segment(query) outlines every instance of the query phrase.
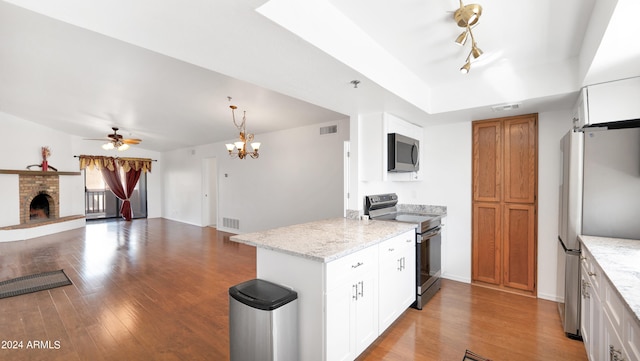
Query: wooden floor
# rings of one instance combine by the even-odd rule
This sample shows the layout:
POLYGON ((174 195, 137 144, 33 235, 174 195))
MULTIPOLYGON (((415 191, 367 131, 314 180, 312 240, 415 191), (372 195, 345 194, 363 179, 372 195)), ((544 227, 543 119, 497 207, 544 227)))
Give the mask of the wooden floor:
MULTIPOLYGON (((0 281, 33 273, 63 269, 72 281, 73 285, 0 300, 0 323, 0 360, 228 360, 228 287, 255 277, 255 248, 228 241, 228 234, 207 227, 203 228, 161 219, 126 222, 91 222, 84 228, 26 241, 0 243, 0 281), (22 349, 6 349, 12 340, 22 342, 22 349)), ((555 303, 500 292, 451 281, 444 280, 442 289, 421 312, 410 308, 358 360, 461 360, 466 348, 495 360, 586 360, 583 343, 564 338, 555 303)))

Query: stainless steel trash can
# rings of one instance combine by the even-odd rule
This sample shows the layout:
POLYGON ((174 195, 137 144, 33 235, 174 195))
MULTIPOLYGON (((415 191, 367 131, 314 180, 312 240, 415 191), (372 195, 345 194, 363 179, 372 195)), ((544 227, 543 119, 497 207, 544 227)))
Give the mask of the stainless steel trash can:
POLYGON ((298 361, 297 301, 297 292, 273 283, 259 279, 253 279, 229 288, 229 319, 230 361, 298 361))

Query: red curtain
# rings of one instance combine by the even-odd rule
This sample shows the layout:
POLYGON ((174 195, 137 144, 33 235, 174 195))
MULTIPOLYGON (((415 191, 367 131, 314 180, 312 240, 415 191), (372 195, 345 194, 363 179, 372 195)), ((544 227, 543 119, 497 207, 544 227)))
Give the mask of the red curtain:
POLYGON ((141 175, 142 170, 138 169, 138 170, 131 169, 126 173, 125 180, 125 184, 126 198, 122 205, 121 212, 124 218, 128 221, 130 221, 133 215, 129 198, 131 197, 141 175))
POLYGON ((137 170, 131 169, 125 175, 125 186, 120 181, 120 165, 113 159, 107 161, 110 162, 114 162, 108 166, 101 167, 101 172, 105 181, 114 195, 123 201, 120 211, 123 218, 127 221, 131 221, 133 215, 129 198, 131 195, 140 177, 141 173, 140 169, 137 170))
POLYGON ((130 198, 138 182, 142 172, 150 172, 152 160, 143 158, 117 158, 100 156, 80 155, 80 169, 84 169, 87 167, 96 167, 101 170, 104 179, 114 195, 123 201, 120 211, 121 215, 125 220, 130 221, 133 215, 129 198, 130 198), (120 182, 120 170, 125 172, 124 185, 120 182))

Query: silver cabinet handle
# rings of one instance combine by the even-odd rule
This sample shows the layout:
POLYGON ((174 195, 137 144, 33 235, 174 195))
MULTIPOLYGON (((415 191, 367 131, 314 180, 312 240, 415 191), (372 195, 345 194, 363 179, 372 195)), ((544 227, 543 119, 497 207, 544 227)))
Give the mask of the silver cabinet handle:
POLYGON ((358 299, 358 297, 357 284, 353 284, 355 285, 352 285, 352 287, 354 291, 352 297, 353 299, 357 301, 358 299))
POLYGON ((363 289, 364 287, 363 288, 364 284, 363 281, 361 281, 359 282, 360 286, 360 290, 359 295, 360 297, 364 297, 363 289))
POLYGON ((393 252, 394 250, 394 248, 389 248, 388 250, 389 252, 393 252))
POLYGON ((397 270, 400 271, 402 270, 402 266, 401 259, 398 259, 397 261, 398 265, 397 270))
POLYGON ((590 296, 587 289, 590 285, 589 283, 583 280, 582 281, 582 294, 583 298, 588 299, 590 298, 590 296))
POLYGON ((363 265, 363 262, 358 262, 356 263, 357 264, 350 266, 354 269, 363 265))
POLYGON ((613 345, 609 345, 609 351, 610 361, 624 361, 621 351, 615 349, 613 345))

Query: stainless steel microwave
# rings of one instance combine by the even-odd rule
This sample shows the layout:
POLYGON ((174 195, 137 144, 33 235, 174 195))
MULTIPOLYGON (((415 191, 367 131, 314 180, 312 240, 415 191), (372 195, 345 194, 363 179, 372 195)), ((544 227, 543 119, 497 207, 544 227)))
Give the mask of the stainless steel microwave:
POLYGON ((389 172, 414 172, 419 170, 419 141, 415 139, 396 133, 388 133, 388 161, 387 163, 389 172))

